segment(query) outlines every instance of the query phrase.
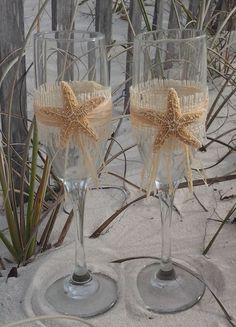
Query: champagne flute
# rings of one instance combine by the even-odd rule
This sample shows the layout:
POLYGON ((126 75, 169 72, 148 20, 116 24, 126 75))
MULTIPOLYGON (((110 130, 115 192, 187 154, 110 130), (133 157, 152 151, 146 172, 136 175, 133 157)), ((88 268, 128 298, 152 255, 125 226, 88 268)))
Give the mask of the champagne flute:
POLYGON ((78 315, 82 317, 90 317, 104 312, 111 308, 117 301, 117 288, 116 283, 111 277, 99 272, 93 273, 88 269, 85 256, 83 231, 85 198, 88 180, 91 176, 97 181, 97 170, 102 164, 108 138, 111 132, 111 116, 112 112, 111 91, 108 82, 108 75, 104 37, 101 33, 81 31, 57 31, 36 34, 34 39, 35 71, 36 89, 34 97, 34 109, 41 142, 44 146, 56 175, 64 184, 66 194, 72 204, 75 224, 75 265, 73 273, 69 276, 60 278, 50 285, 45 294, 46 299, 56 311, 67 314, 78 315))
POLYGON ((205 289, 203 282, 187 269, 173 263, 171 257, 171 220, 174 194, 181 179, 185 176, 191 190, 192 186, 191 161, 197 149, 201 147, 205 129, 205 123, 208 99, 206 75, 207 71, 206 52, 206 42, 204 33, 198 30, 174 30, 159 30, 140 34, 134 40, 134 61, 133 82, 130 90, 131 98, 131 119, 133 131, 144 166, 143 177, 143 182, 148 194, 157 190, 160 202, 162 229, 162 240, 161 259, 160 263, 153 263, 144 267, 139 273, 137 279, 137 287, 147 309, 159 313, 171 313, 187 309, 199 301, 203 294, 205 289))

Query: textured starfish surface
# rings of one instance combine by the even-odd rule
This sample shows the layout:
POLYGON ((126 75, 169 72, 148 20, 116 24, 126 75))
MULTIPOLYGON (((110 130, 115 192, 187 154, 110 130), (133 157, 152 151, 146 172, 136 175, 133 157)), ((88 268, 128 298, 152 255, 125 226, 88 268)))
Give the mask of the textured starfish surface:
POLYGON ((87 117, 88 113, 92 111, 97 107, 103 102, 106 98, 101 96, 95 97, 84 102, 80 102, 75 95, 70 85, 66 82, 63 81, 60 83, 63 96, 63 107, 41 107, 37 112, 37 119, 45 124, 49 126, 54 126, 60 128, 60 143, 62 147, 66 145, 71 137, 75 135, 76 136, 82 133, 87 135, 96 141, 97 137, 95 132, 90 125, 89 121, 87 117))
POLYGON ((171 136, 175 137, 185 144, 186 144, 195 148, 201 148, 201 142, 193 134, 187 127, 189 125, 195 122, 204 114, 205 110, 198 110, 190 112, 181 112, 180 103, 176 90, 173 87, 168 90, 167 104, 167 108, 166 112, 162 113, 149 109, 135 111, 134 115, 140 122, 152 127, 158 127, 158 132, 155 138, 153 149, 155 153, 160 150, 167 138, 171 136))

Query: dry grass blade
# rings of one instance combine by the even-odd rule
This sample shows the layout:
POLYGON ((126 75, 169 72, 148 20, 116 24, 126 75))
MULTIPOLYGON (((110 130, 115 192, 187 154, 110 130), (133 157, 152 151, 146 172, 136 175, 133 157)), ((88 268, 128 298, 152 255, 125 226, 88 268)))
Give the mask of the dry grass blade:
POLYGON ((204 170, 207 170, 215 167, 225 160, 228 156, 232 154, 233 151, 231 149, 227 152, 225 153, 227 154, 225 154, 213 164, 209 166, 205 167, 204 166, 204 170))
POLYGON ((179 11, 178 13, 177 7, 175 1, 176 0, 171 0, 171 2, 173 6, 175 14, 177 21, 178 28, 181 28, 181 20, 179 16, 179 11))
POLYGON ((151 31, 152 29, 151 25, 149 21, 147 13, 144 5, 144 1, 142 0, 138 0, 139 5, 140 9, 141 12, 145 23, 145 25, 148 31, 151 31))
MULTIPOLYGON (((12 207, 9 195, 9 189, 8 174, 6 164, 5 155, 1 149, 0 151, 0 180, 2 191, 4 202, 4 207, 6 211, 6 217, 9 230, 12 242, 12 246, 14 247, 14 253, 17 254, 17 259, 21 251, 22 247, 21 241, 19 237, 18 229, 16 223, 16 221, 12 207)), ((8 245, 8 249, 10 243, 5 240, 4 243, 8 245)), ((10 246, 11 250, 13 249, 10 246)))
POLYGON ((234 94, 236 92, 236 88, 233 88, 233 89, 227 96, 221 104, 213 114, 216 104, 220 98, 220 97, 228 84, 231 82, 232 78, 235 74, 235 70, 234 69, 228 78, 225 78, 225 81, 221 89, 218 93, 208 113, 207 118, 207 124, 206 129, 208 129, 215 119, 221 110, 224 106, 234 94))
MULTIPOLYGON (((124 189, 126 189, 125 185, 125 181, 124 181, 126 177, 127 169, 127 159, 125 151, 120 143, 115 139, 113 141, 119 146, 123 155, 124 159, 124 164, 123 179, 123 185, 124 189)), ((106 161, 105 166, 108 164, 106 161)))
POLYGON ((211 145, 211 144, 217 140, 218 140, 224 136, 233 132, 236 130, 236 128, 231 128, 233 129, 230 129, 222 133, 221 134, 214 138, 208 137, 206 138, 210 140, 210 142, 208 142, 205 146, 204 144, 205 149, 211 145))
POLYGON ((212 41, 211 45, 212 49, 214 45, 218 39, 221 33, 229 20, 236 12, 236 5, 228 14, 218 30, 212 41))
MULTIPOLYGON (((218 176, 211 178, 207 178, 205 182, 203 179, 198 179, 193 181, 193 186, 200 186, 208 184, 206 185, 211 185, 215 183, 223 182, 232 180, 236 179, 236 174, 231 174, 233 175, 226 174, 228 175, 219 176, 218 178, 218 176)), ((183 182, 181 183, 180 183, 178 188, 184 188, 188 187, 188 186, 187 182, 183 182)))
POLYGON ((125 152, 135 147, 137 145, 135 144, 130 146, 129 146, 126 148, 118 152, 110 158, 107 160, 106 159, 105 166, 106 166, 116 158, 117 158, 125 152))
MULTIPOLYGON (((61 206, 61 202, 60 201, 51 214, 46 225, 46 226, 43 231, 39 242, 40 251, 45 251, 48 247, 48 242, 52 231, 55 223, 61 206)), ((61 189, 58 194, 58 198, 62 196, 64 192, 64 188, 62 186, 61 189)))
POLYGON ((1 230, 0 233, 0 238, 5 245, 8 250, 16 261, 17 262, 19 262, 20 258, 14 247, 7 238, 1 230))
POLYGON ((89 238, 97 238, 109 225, 116 217, 130 206, 136 202, 141 200, 145 198, 146 198, 146 194, 141 196, 126 204, 126 205, 119 209, 111 216, 91 234, 89 238))
POLYGON ((73 218, 73 210, 71 210, 71 212, 69 214, 65 224, 64 225, 60 235, 59 236, 58 240, 57 241, 54 245, 55 247, 59 247, 63 242, 71 225, 73 218))
POLYGON ((216 239, 216 238, 225 224, 230 218, 236 210, 236 202, 229 211, 219 227, 215 234, 208 244, 203 252, 203 255, 206 255, 216 239))
MULTIPOLYGON (((207 137, 207 139, 212 141, 213 142, 219 143, 219 144, 223 145, 233 151, 236 151, 236 147, 234 147, 224 142, 219 140, 216 138, 207 137)), ((235 128, 234 130, 236 130, 235 128)))

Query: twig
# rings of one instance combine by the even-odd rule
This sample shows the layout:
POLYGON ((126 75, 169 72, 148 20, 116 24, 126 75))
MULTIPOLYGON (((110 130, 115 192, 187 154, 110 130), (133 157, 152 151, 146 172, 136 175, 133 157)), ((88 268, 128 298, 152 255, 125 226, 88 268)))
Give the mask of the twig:
POLYGON ((225 224, 232 215, 236 210, 236 202, 231 209, 230 209, 225 218, 222 222, 218 229, 211 240, 210 241, 207 246, 203 252, 203 255, 206 255, 209 250, 213 244, 216 238, 225 224))
POLYGON ((126 204, 126 205, 119 209, 111 216, 101 225, 91 234, 89 238, 97 238, 102 232, 117 216, 131 205, 140 200, 146 198, 146 194, 141 196, 126 204))
POLYGON ((193 192, 193 196, 194 196, 198 203, 203 209, 205 212, 208 212, 208 210, 202 203, 197 196, 195 192, 193 192))
POLYGON ((73 210, 71 210, 71 212, 69 214, 65 224, 64 225, 60 235, 57 241, 54 245, 55 247, 59 247, 63 242, 67 234, 72 222, 73 218, 73 210))

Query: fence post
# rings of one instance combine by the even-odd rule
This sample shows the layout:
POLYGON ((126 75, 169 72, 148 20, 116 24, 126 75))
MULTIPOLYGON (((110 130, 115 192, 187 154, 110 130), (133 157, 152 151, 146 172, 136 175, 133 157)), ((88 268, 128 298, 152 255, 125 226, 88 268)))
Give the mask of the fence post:
POLYGON ((163 4, 162 0, 155 0, 154 10, 153 17, 152 26, 152 30, 157 30, 155 29, 160 28, 162 27, 163 15, 163 4))
POLYGON ((52 21, 52 30, 59 31, 65 30, 74 29, 74 24, 73 20, 75 8, 75 1, 73 0, 53 0, 51 1, 52 21))
MULTIPOLYGON (((51 0, 52 24, 52 30, 57 31, 73 30, 75 25, 74 20, 74 15, 76 8, 75 4, 75 0, 51 0)), ((72 62, 71 54, 73 54, 74 50, 73 44, 68 42, 64 40, 58 40, 57 48, 64 50, 64 52, 57 52, 57 66, 58 76, 61 76, 61 79, 66 80, 73 80, 73 67, 69 64, 71 60, 72 62)), ((59 34, 64 38, 63 37, 63 33, 59 34)))
POLYGON ((181 18, 181 7, 178 5, 174 5, 174 0, 171 0, 170 10, 169 14, 168 29, 182 28, 178 25, 181 23, 182 16, 181 18), (180 19, 180 22, 178 20, 177 15, 180 19), (175 12, 177 11, 177 13, 175 12), (176 8, 176 11, 175 10, 176 8))
POLYGON ((110 45, 111 44, 112 30, 112 1, 110 0, 96 0, 95 15, 95 30, 104 34, 105 34, 105 39, 106 45, 110 45))
MULTIPOLYGON (((139 6, 139 2, 136 0, 130 0, 129 13, 130 20, 133 28, 133 30, 130 25, 128 27, 128 45, 134 41, 134 35, 133 31, 137 34, 140 33, 141 29, 142 14, 139 6)), ((126 60, 126 79, 125 92, 125 96, 124 107, 127 108, 127 112, 128 113, 130 109, 126 107, 128 106, 129 98, 129 89, 132 83, 132 75, 133 55, 133 48, 127 51, 126 60)))
MULTIPOLYGON (((95 31, 103 33, 105 36, 105 43, 107 47, 108 45, 108 49, 111 44, 112 40, 112 1, 110 0, 96 0, 95 13, 95 31)), ((110 60, 108 63, 109 78, 110 80, 110 60)))
MULTIPOLYGON (((194 20, 197 15, 199 10, 200 3, 200 0, 196 0, 192 1, 190 0, 189 3, 189 8, 188 8, 193 17, 194 20)), ((190 19, 187 20, 190 21, 190 19)))
MULTIPOLYGON (((0 38, 1 42, 0 51, 0 61, 2 64, 0 68, 0 77, 7 73, 0 86, 0 108, 2 113, 9 113, 10 97, 13 82, 16 76, 16 63, 9 69, 10 65, 17 57, 19 55, 24 42, 24 23, 23 0, 1 0, 0 19, 0 38), (9 55, 8 59, 5 58, 9 55)), ((23 56, 19 71, 17 75, 17 80, 13 95, 12 108, 12 114, 10 128, 10 142, 12 145, 11 158, 7 158, 12 161, 12 167, 17 172, 13 176, 14 188, 19 190, 22 178, 21 173, 21 158, 24 151, 24 147, 27 136, 27 107, 26 88, 25 75, 26 71, 25 66, 25 59, 23 56)), ((2 130, 3 141, 7 141, 8 125, 8 115, 1 115, 2 130)), ((18 201, 19 197, 17 195, 16 200, 18 201)))

